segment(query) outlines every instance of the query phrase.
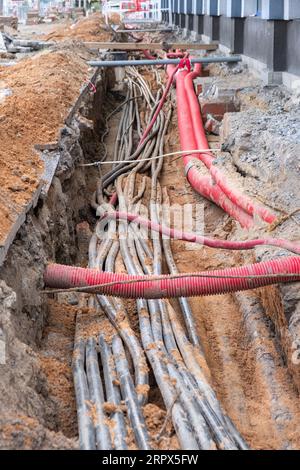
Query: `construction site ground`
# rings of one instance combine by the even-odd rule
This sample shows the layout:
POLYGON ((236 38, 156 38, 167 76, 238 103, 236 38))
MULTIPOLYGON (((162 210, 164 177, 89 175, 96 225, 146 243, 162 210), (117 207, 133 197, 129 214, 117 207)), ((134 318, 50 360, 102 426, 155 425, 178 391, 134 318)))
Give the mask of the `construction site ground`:
MULTIPOLYGON (((42 296, 44 266, 50 261, 87 267, 89 241, 97 220, 90 204, 98 175, 97 167, 81 168, 76 164, 96 160, 101 153, 101 139, 107 115, 119 105, 124 96, 110 90, 110 76, 104 76, 97 92, 97 110, 93 109, 93 94, 86 88, 95 71, 86 65, 93 53, 83 45, 83 41, 111 41, 111 33, 98 28, 99 20, 98 15, 76 27, 69 23, 21 27, 19 37, 58 42, 52 48, 17 58, 15 66, 0 66, 0 175, 0 326, 6 336, 6 363, 0 365, 0 449, 77 449, 79 445, 75 394, 71 367, 75 333, 76 317, 81 319, 83 330, 95 335, 105 331, 109 338, 111 326, 107 318, 84 305, 84 294, 71 293, 42 296), (83 118, 77 120, 76 134, 68 134, 66 120, 84 91, 78 108, 83 118), (55 158, 55 151, 60 154, 55 175, 45 173, 45 151, 48 159, 55 158), (75 161, 70 161, 64 149, 71 145, 75 161), (48 192, 42 195, 46 183, 48 192), (88 121, 93 121, 92 131, 88 121)), ((300 449, 300 375, 297 354, 300 335, 300 308, 299 285, 272 286, 241 293, 191 298, 190 302, 207 363, 205 373, 223 407, 251 449, 300 449)), ((209 76, 198 79, 207 98, 231 94, 239 111, 225 115, 219 136, 210 136, 210 146, 224 149, 218 156, 218 164, 239 187, 277 213, 280 221, 272 229, 271 236, 299 241, 300 208, 298 155, 300 150, 299 113, 300 97, 281 87, 267 87, 243 65, 209 65, 209 76)), ((231 240, 270 236, 270 228, 258 224, 250 232, 242 229, 219 208, 195 193, 186 180, 181 156, 165 158, 160 182, 167 190, 172 205, 192 204, 203 207, 204 235, 231 240)), ((280 249, 261 247, 248 252, 217 250, 176 240, 171 243, 179 272, 194 272, 234 266, 267 259, 287 253, 280 249)), ((179 449, 180 445, 165 406, 152 373, 148 403, 142 408, 153 447, 159 449, 179 449)), ((177 116, 174 111, 164 142, 164 153, 180 151, 177 116)), ((117 114, 109 121, 109 132, 105 141, 110 157, 116 140, 119 118, 117 114)), ((135 301, 126 300, 132 328, 139 335, 138 321, 135 301)), ((155 88, 156 77, 154 73, 142 69, 143 76, 155 88)), ((128 448, 136 449, 136 444, 129 428, 128 448)), ((172 301, 175 311, 180 314, 178 302, 172 301)), ((149 193, 151 181, 147 176, 146 183, 149 193)), ((175 104, 175 89, 171 96, 175 104)), ((159 76, 165 80, 163 70, 159 76)))

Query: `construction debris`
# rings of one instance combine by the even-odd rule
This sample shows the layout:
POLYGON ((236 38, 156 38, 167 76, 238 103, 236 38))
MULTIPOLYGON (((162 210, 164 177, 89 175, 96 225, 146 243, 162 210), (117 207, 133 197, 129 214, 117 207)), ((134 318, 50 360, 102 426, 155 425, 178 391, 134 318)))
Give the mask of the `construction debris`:
POLYGON ((3 52, 5 53, 7 50, 6 45, 5 43, 3 34, 0 31, 0 53, 4 53, 3 52))
POLYGON ((37 10, 29 10, 27 13, 26 25, 33 25, 38 24, 40 20, 39 11, 37 10))
POLYGON ((1 26, 7 26, 15 30, 19 29, 18 28, 18 18, 15 16, 0 16, 0 29, 1 31, 1 26))
POLYGON ((127 32, 118 15, 93 14, 83 19, 84 9, 78 8, 61 13, 55 6, 47 10, 46 22, 58 21, 57 25, 41 24, 37 10, 28 15, 29 24, 20 26, 18 36, 4 29, 0 34, 0 58, 14 54, 15 64, 0 65, 0 172, 1 176, 0 199, 0 449, 187 450, 300 449, 299 295, 300 209, 299 186, 299 95, 282 87, 265 87, 236 55, 229 55, 217 50, 218 44, 201 44, 178 29, 178 38, 168 31, 127 32), (136 49, 151 50, 175 49, 165 62, 139 60, 136 49), (123 65, 120 59, 127 59, 126 68, 104 68, 94 44, 112 50, 109 65, 123 65), (184 51, 193 49, 192 60, 184 51), (70 14, 79 18, 71 24, 70 14))

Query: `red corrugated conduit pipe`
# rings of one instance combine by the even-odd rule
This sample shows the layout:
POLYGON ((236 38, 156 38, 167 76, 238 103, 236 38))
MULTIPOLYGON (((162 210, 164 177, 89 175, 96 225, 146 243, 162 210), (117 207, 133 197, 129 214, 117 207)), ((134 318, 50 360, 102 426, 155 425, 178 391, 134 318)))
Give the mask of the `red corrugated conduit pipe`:
POLYGON ((100 272, 96 270, 53 264, 47 266, 44 276, 45 285, 50 288, 63 289, 75 287, 81 288, 95 286, 92 291, 105 295, 136 299, 141 298, 147 299, 170 298, 213 295, 252 289, 282 282, 300 281, 300 257, 285 257, 265 262, 257 263, 245 266, 190 274, 179 274, 175 276, 168 275, 156 276, 134 276, 126 274, 105 272, 100 272))
POLYGON ((199 244, 213 248, 216 248, 232 250, 249 250, 259 246, 272 246, 288 250, 296 254, 300 255, 300 243, 282 239, 270 238, 272 237, 265 238, 241 241, 222 240, 220 239, 211 238, 199 235, 193 232, 186 232, 165 226, 141 217, 138 215, 120 211, 109 211, 103 215, 102 220, 106 218, 108 219, 123 220, 130 222, 134 222, 143 227, 153 230, 171 238, 199 244))
MULTIPOLYGON (((194 190, 221 207, 226 212, 240 223, 242 227, 249 228, 253 225, 253 217, 248 214, 242 209, 232 202, 224 193, 218 185, 213 182, 211 176, 202 176, 195 164, 195 154, 191 155, 187 154, 183 158, 187 178, 194 190)), ((182 151, 197 150, 197 145, 192 120, 191 111, 187 97, 185 86, 185 79, 188 73, 186 70, 179 70, 176 76, 176 88, 179 132, 180 138, 180 142, 182 151)), ((204 148, 207 148, 207 141, 204 148)), ((170 69, 167 69, 168 74, 170 69)))
MULTIPOLYGON (((233 187, 230 184, 223 173, 213 164, 214 158, 212 153, 207 152, 198 155, 198 157, 206 166, 209 170, 215 182, 228 198, 236 205, 252 216, 256 214, 259 217, 266 222, 271 224, 276 220, 276 216, 264 207, 261 205, 257 204, 248 197, 233 187)), ((200 63, 197 68, 195 67, 193 72, 191 72, 185 76, 184 85, 191 113, 192 122, 197 148, 201 149, 205 149, 209 148, 208 143, 203 124, 199 102, 194 89, 193 81, 196 77, 201 75, 202 67, 200 63)))

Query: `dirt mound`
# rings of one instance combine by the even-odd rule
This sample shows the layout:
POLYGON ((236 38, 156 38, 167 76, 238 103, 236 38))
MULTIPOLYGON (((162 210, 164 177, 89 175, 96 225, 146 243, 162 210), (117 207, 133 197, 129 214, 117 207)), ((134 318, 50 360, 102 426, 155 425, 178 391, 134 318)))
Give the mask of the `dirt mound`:
POLYGON ((86 76, 88 68, 84 60, 73 52, 65 51, 44 52, 31 58, 25 59, 13 66, 0 68, 1 75, 0 88, 0 137, 1 141, 0 158, 1 187, 0 194, 0 243, 13 223, 14 212, 18 212, 28 203, 37 187, 43 168, 40 158, 33 148, 34 144, 43 144, 56 140, 60 129, 69 110, 78 94, 86 76))
POLYGON ((99 41, 108 42, 112 40, 112 34, 109 30, 109 27, 106 27, 104 17, 100 13, 96 13, 87 18, 83 18, 79 20, 75 23, 70 26, 66 27, 65 25, 59 25, 57 29, 42 38, 47 41, 62 41, 68 39, 75 39, 79 40, 92 42, 93 41, 99 41))
POLYGON ((120 25, 122 23, 121 20, 120 16, 119 14, 115 12, 116 13, 111 13, 109 16, 109 20, 112 24, 116 25, 120 25))

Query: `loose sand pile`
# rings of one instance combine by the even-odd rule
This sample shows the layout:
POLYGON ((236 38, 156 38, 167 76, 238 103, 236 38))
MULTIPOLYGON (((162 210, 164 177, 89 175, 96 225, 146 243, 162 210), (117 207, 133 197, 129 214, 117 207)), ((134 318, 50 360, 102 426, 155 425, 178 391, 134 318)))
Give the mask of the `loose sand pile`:
POLYGON ((96 13, 87 18, 83 18, 79 20, 75 23, 69 26, 63 25, 58 25, 57 29, 42 38, 47 41, 63 41, 67 39, 73 39, 91 42, 94 41, 107 42, 111 41, 113 36, 108 27, 105 23, 104 17, 100 13, 96 13))
POLYGON ((0 155, 0 171, 1 177, 0 200, 0 244, 4 239, 17 215, 29 201, 37 188, 43 168, 40 158, 33 148, 34 144, 43 144, 56 140, 60 129, 71 106, 78 95, 86 77, 88 68, 84 60, 72 51, 63 50, 51 52, 43 52, 31 58, 25 59, 13 66, 0 68, 0 138, 1 142, 0 155))
POLYGON ((122 23, 121 20, 120 15, 118 13, 114 12, 109 15, 109 20, 112 24, 116 25, 120 25, 122 23))

